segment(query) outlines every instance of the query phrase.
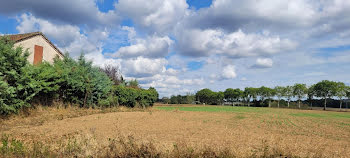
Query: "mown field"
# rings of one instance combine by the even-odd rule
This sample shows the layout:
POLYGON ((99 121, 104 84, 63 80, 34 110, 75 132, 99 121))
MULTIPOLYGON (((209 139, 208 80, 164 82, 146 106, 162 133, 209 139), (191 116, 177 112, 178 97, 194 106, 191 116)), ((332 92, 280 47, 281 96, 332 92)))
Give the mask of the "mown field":
POLYGON ((275 157, 281 156, 294 157, 350 157, 350 112, 342 112, 267 108, 216 106, 176 106, 158 105, 146 110, 138 109, 127 109, 105 110, 63 109, 51 108, 39 110, 26 117, 15 116, 7 120, 1 120, 0 134, 3 135, 2 142, 14 140, 18 141, 23 147, 9 145, 6 151, 3 142, 0 148, 3 156, 21 153, 26 156, 33 154, 57 157, 75 156, 82 157, 92 156, 97 157, 127 156, 156 157, 275 157))

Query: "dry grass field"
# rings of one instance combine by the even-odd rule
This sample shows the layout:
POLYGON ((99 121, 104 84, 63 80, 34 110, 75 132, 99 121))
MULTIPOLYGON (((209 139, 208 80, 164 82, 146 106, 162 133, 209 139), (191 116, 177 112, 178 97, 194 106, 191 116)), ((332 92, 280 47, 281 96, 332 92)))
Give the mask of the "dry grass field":
MULTIPOLYGON (((38 152, 42 154, 46 152, 52 156, 72 156, 85 157, 90 156, 99 157, 103 155, 107 157, 113 157, 112 152, 124 152, 121 150, 142 150, 152 154, 144 157, 206 157, 226 156, 239 157, 274 157, 282 155, 289 157, 350 157, 350 112, 344 112, 283 109, 269 108, 206 106, 174 106, 158 105, 151 109, 143 110, 132 110, 128 109, 106 110, 57 109, 53 108, 38 110, 29 116, 23 117, 16 116, 7 120, 1 120, 0 127, 0 134, 3 135, 3 140, 17 140, 27 150, 38 152), (156 151, 164 155, 153 154, 148 151, 156 151), (120 146, 112 148, 110 143, 119 142, 113 146, 120 146)), ((14 148, 11 152, 3 152, 2 156, 14 154, 15 150, 23 150, 14 148)), ((0 147, 5 144, 0 142, 0 147)))

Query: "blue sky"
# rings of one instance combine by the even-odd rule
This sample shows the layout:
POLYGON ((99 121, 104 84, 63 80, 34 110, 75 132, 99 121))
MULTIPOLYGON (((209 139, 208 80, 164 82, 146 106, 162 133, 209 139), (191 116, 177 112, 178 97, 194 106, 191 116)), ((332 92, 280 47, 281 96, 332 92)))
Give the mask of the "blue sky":
POLYGON ((44 0, 10 0, 2 3, 0 7, 0 34, 14 34, 41 31, 63 51, 69 52, 72 57, 77 57, 81 52, 97 66, 114 65, 119 67, 126 79, 138 79, 143 88, 154 87, 159 91, 161 96, 166 96, 189 93, 193 93, 203 88, 210 88, 216 91, 221 91, 227 88, 237 88, 266 86, 273 87, 279 85, 285 86, 297 83, 305 83, 309 85, 325 79, 350 83, 350 76, 347 72, 350 66, 350 32, 349 27, 350 3, 346 0, 331 1, 287 0, 247 0, 243 1, 235 0, 152 0, 78 0, 74 1, 64 0, 48 2, 44 0))

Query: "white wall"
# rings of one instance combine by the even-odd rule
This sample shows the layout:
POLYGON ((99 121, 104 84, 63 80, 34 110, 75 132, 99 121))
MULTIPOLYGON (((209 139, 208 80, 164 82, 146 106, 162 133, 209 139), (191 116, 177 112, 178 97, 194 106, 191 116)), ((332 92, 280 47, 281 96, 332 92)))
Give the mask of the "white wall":
POLYGON ((63 56, 47 42, 43 36, 39 35, 36 36, 23 41, 16 43, 15 42, 15 46, 19 46, 23 47, 23 51, 24 50, 28 49, 28 51, 30 54, 28 58, 28 61, 32 64, 33 64, 34 58, 34 47, 35 45, 42 46, 43 48, 43 61, 46 61, 50 63, 53 63, 53 59, 58 55, 62 60, 63 56))

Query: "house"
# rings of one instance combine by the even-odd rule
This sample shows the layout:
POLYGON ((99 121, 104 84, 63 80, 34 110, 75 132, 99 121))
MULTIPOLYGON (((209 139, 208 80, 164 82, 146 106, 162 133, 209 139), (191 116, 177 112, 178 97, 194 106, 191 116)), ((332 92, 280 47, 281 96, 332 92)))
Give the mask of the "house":
POLYGON ((54 63, 54 58, 57 56, 62 59, 64 56, 62 52, 42 33, 40 32, 33 32, 31 33, 19 34, 11 35, 7 35, 5 36, 14 42, 16 47, 21 46, 24 50, 28 50, 30 54, 28 58, 29 63, 36 65, 37 64, 41 63, 42 61, 46 61, 50 63, 54 63))

